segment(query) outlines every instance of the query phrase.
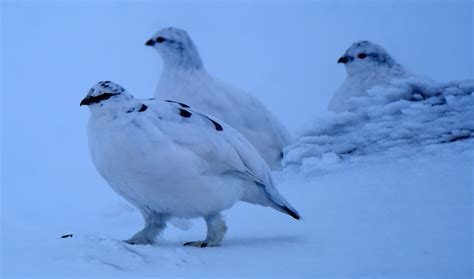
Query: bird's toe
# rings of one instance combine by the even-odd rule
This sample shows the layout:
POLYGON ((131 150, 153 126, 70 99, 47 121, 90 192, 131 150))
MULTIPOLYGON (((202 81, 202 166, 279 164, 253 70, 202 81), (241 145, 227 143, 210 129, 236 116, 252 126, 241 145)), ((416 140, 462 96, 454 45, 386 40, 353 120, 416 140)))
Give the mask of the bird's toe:
POLYGON ((213 246, 214 245, 208 245, 210 244, 206 241, 190 241, 192 242, 187 242, 182 245, 185 246, 192 246, 202 248, 213 246))
POLYGON ((133 238, 127 240, 123 240, 123 242, 124 242, 131 245, 150 245, 154 243, 154 240, 153 240, 146 238, 135 238, 131 237, 133 238))

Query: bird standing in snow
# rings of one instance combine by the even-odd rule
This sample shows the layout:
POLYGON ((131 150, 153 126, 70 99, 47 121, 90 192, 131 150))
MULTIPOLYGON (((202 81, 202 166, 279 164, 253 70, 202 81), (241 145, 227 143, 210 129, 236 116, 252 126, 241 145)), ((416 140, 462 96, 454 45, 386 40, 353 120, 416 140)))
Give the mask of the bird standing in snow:
POLYGON ((251 95, 214 78, 206 72, 197 49, 187 32, 178 28, 169 27, 159 31, 145 44, 156 49, 163 60, 163 69, 155 96, 160 99, 170 99, 188 104, 193 107, 221 119, 245 136, 256 148, 260 154, 273 170, 281 170, 282 149, 291 142, 291 138, 284 127, 266 108, 258 99, 251 95))
POLYGON ((352 44, 347 50, 343 56, 339 58, 338 63, 344 64, 348 76, 344 82, 337 90, 330 101, 328 108, 329 110, 337 113, 352 110, 351 101, 351 97, 355 97, 366 96, 368 90, 375 86, 384 86, 389 84, 391 80, 395 79, 408 77, 412 75, 399 64, 388 54, 384 48, 374 43, 367 41, 359 41, 352 44))
POLYGON ((474 136, 474 79, 441 83, 405 70, 403 66, 397 63, 382 47, 367 41, 361 41, 353 44, 337 62, 345 64, 348 77, 332 98, 329 109, 335 112, 349 112, 341 114, 333 114, 314 122, 312 126, 303 131, 295 143, 286 148, 283 162, 284 166, 297 165, 310 168, 323 166, 329 162, 336 162, 342 159, 363 156, 385 152, 398 152, 406 150, 412 154, 414 150, 432 145, 458 143, 463 148, 471 149, 474 136))
POLYGON ((227 229, 220 211, 230 208, 239 200, 273 208, 298 220, 301 216, 279 193, 274 184, 269 168, 252 144, 235 130, 219 120, 191 108, 184 104, 171 101, 137 100, 122 87, 109 81, 103 81, 94 86, 80 104, 90 107, 91 117, 88 124, 89 145, 94 166, 112 188, 140 211, 145 221, 145 227, 126 242, 132 244, 150 244, 154 242, 156 235, 165 228, 167 220, 172 217, 189 218, 203 217, 207 224, 207 238, 203 241, 188 242, 184 244, 201 247, 220 245, 227 229))

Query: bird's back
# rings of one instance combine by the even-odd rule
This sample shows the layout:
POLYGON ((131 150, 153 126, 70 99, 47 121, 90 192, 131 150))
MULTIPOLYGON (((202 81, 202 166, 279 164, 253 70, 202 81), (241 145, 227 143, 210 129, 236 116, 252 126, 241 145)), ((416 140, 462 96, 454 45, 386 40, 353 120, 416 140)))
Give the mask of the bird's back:
POLYGON ((388 86, 392 80, 410 76, 410 74, 401 67, 397 67, 395 68, 383 68, 372 71, 366 71, 354 74, 348 76, 338 89, 336 90, 331 99, 328 106, 328 110, 337 113, 346 111, 350 111, 354 109, 352 106, 351 98, 367 96, 367 91, 377 86, 388 86))
POLYGON ((286 129, 265 107, 257 98, 241 90, 216 79, 209 75, 204 71, 178 73, 163 73, 155 95, 159 99, 170 99, 188 104, 192 107, 217 117, 221 119, 244 135, 255 147, 272 169, 277 169, 281 168, 280 161, 283 148, 292 141, 286 129))

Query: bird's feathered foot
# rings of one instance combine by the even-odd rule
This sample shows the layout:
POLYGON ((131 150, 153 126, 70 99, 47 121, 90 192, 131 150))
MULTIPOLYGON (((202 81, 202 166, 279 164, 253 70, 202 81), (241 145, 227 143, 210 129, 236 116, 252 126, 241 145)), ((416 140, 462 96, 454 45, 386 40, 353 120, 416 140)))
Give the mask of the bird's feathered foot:
POLYGON ((166 215, 153 213, 154 214, 144 214, 145 220, 145 226, 142 230, 138 232, 129 239, 123 242, 133 245, 145 245, 154 243, 157 235, 166 227, 166 220, 169 218, 166 215))
POLYGON ((210 247, 220 246, 221 242, 224 237, 227 230, 227 227, 224 220, 221 214, 217 213, 218 214, 211 215, 205 218, 207 226, 207 235, 206 240, 202 241, 193 241, 184 243, 183 246, 192 246, 201 248, 210 247))
POLYGON ((142 234, 141 235, 140 232, 136 234, 131 238, 127 240, 123 240, 123 242, 124 242, 131 245, 144 245, 153 244, 155 241, 155 237, 147 237, 146 235, 142 234))

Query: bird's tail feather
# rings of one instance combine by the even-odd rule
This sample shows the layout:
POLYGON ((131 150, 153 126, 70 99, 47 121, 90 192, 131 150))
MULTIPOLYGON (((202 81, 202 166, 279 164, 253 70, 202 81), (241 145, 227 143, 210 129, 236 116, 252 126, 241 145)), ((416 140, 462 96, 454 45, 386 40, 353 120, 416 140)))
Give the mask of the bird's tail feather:
MULTIPOLYGON (((281 212, 289 215, 295 219, 300 220, 301 216, 296 209, 287 202, 276 189, 272 187, 268 187, 261 181, 252 176, 248 173, 229 171, 225 174, 230 174, 240 178, 248 179, 254 183, 248 184, 246 188, 246 193, 242 198, 243 201, 264 206, 268 206, 273 208, 281 212), (259 186, 256 189, 255 185, 259 186), (256 192, 260 192, 259 194, 256 192)), ((271 176, 270 179, 271 182, 271 176)))
POLYGON ((263 184, 261 183, 257 183, 257 186, 258 184, 260 190, 266 198, 267 202, 266 202, 268 207, 269 206, 281 212, 289 215, 295 219, 300 221, 301 217, 301 216, 298 212, 276 189, 267 187, 263 184))
POLYGON ((281 212, 289 215, 295 219, 298 220, 302 219, 301 218, 301 216, 296 209, 295 209, 290 205, 287 202, 286 205, 280 205, 272 201, 274 203, 270 206, 273 208, 281 212))
POLYGON ((281 208, 286 212, 284 213, 286 213, 292 217, 297 220, 300 220, 301 218, 300 214, 294 209, 291 209, 285 206, 281 208))

